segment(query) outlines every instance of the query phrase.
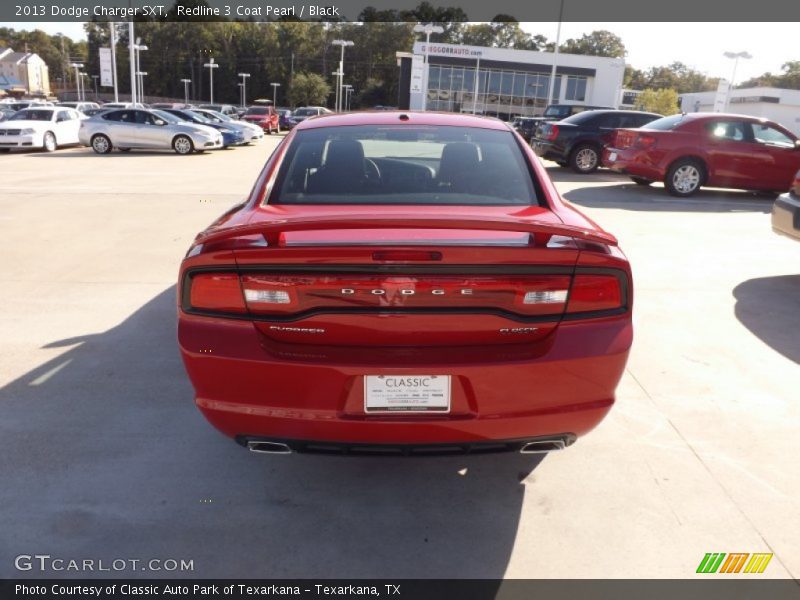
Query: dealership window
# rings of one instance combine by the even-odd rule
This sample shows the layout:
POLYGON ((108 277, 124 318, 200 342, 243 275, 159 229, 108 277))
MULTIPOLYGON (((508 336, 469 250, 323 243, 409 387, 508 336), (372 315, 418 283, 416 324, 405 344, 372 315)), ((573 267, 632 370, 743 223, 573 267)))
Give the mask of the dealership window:
POLYGON ((585 77, 573 76, 568 76, 567 81, 565 100, 585 101, 587 80, 585 77))

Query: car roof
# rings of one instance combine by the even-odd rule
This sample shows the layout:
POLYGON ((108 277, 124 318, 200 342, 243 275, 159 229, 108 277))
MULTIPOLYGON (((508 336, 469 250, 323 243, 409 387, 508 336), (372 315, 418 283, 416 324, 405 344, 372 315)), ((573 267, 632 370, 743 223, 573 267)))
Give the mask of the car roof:
POLYGON ((405 124, 451 126, 469 127, 500 130, 508 130, 509 126, 497 118, 462 114, 422 111, 397 111, 367 111, 355 113, 333 114, 325 114, 302 121, 296 128, 301 129, 308 129, 326 127, 364 125, 394 125, 405 124))

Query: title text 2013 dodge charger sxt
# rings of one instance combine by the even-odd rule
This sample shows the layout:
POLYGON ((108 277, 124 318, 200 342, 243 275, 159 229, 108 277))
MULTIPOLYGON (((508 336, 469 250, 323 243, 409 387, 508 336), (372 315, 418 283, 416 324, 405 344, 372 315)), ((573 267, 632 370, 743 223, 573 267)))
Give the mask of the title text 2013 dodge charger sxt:
POLYGON ((288 135, 269 159, 246 202, 228 212, 198 236, 181 265, 179 288, 179 341, 183 360, 196 392, 196 404, 214 426, 254 451, 413 454, 512 450, 542 452, 564 448, 598 424, 611 408, 632 340, 632 284, 630 267, 615 238, 562 200, 531 150, 505 123, 484 117, 384 111, 323 117, 302 122, 288 135))

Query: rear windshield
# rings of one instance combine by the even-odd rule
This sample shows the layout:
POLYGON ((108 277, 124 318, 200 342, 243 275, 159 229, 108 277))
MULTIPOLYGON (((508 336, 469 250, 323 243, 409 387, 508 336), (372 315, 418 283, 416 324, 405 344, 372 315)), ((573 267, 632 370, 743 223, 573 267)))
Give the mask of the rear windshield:
POLYGON ((247 109, 246 114, 251 115, 265 115, 268 113, 268 109, 265 107, 252 107, 247 109))
POLYGON ((664 130, 664 131, 673 129, 680 125, 684 117, 681 113, 667 117, 664 117, 650 122, 645 125, 644 128, 649 129, 664 130))
POLYGON ((314 116, 318 114, 318 109, 310 108, 301 108, 294 111, 294 116, 314 116))
POLYGON ((585 111, 575 114, 563 119, 563 122, 568 123, 572 123, 578 125, 585 124, 601 115, 606 113, 591 110, 589 111, 585 111))
POLYGON ((269 199, 269 204, 480 205, 539 205, 533 184, 531 171, 511 131, 445 126, 364 125, 319 128, 297 131, 280 168, 277 183, 269 199))

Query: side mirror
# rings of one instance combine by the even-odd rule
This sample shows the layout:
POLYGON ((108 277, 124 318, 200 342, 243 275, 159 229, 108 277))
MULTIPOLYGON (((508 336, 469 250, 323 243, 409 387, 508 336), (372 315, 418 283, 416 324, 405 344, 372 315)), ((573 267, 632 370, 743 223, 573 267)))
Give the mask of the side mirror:
POLYGON ((166 124, 166 122, 165 121, 160 119, 156 119, 154 122, 155 125, 160 126, 165 126, 166 124))
POLYGON ((799 139, 795 141, 794 148, 796 150, 800 150, 800 139, 799 139))

